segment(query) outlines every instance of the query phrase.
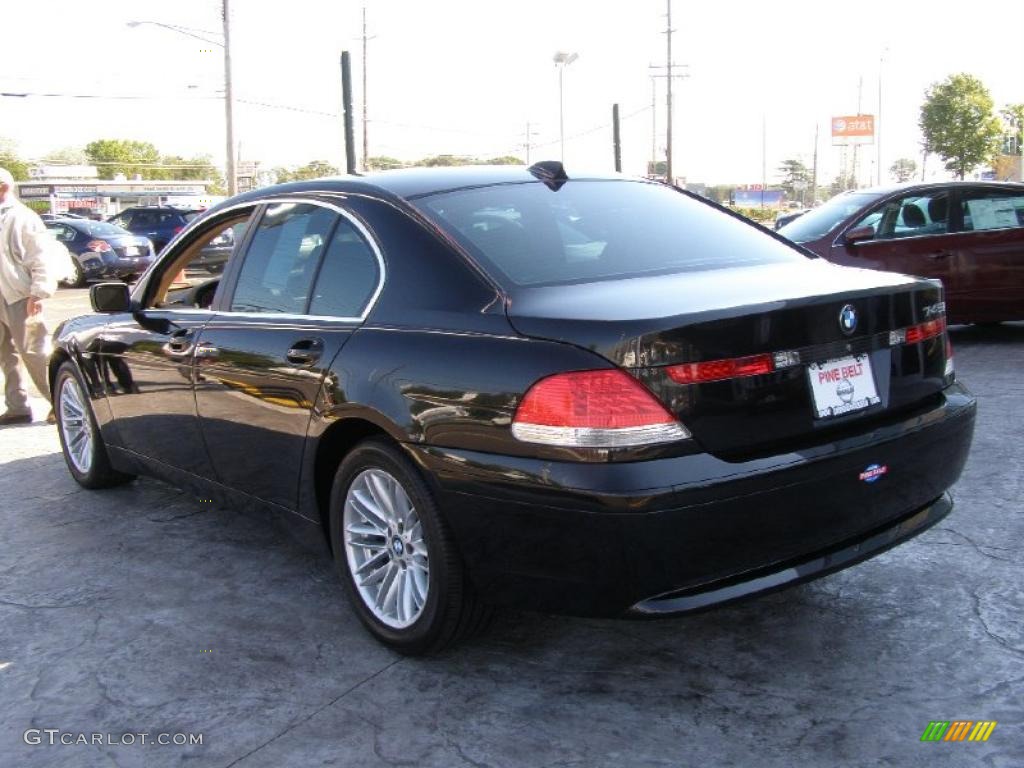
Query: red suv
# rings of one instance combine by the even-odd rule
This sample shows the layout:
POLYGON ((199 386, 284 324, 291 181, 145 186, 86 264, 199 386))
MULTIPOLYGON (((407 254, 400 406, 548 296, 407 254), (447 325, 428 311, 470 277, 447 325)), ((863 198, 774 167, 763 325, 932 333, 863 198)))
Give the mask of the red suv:
POLYGON ((778 233, 834 263, 941 279, 944 283, 948 317, 955 323, 1024 320, 1024 183, 945 182, 851 191, 839 195, 781 228, 778 233))

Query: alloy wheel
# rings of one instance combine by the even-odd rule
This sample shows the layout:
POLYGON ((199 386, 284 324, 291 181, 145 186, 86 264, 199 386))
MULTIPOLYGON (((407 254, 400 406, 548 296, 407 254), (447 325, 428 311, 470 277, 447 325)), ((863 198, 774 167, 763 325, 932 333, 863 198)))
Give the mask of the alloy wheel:
POLYGON ((93 459, 93 436, 92 425, 81 389, 77 381, 69 376, 62 381, 58 396, 60 420, 60 426, 69 458, 76 469, 84 475, 89 473, 93 459))
POLYGON ((342 524, 348 566, 358 593, 366 606, 378 620, 394 630, 411 626, 419 617, 426 603, 429 589, 429 560, 421 522, 414 506, 402 485, 393 475, 379 468, 371 468, 363 471, 353 479, 346 494, 342 524))

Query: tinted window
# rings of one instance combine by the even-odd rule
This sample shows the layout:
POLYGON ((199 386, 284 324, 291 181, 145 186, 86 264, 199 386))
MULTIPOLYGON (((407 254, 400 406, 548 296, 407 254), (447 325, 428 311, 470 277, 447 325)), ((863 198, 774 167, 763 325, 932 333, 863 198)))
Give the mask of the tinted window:
POLYGON ((555 192, 540 182, 497 186, 435 195, 415 201, 422 210, 475 254, 498 281, 507 280, 520 285, 605 279, 662 272, 692 271, 799 260, 806 258, 757 229, 663 185, 629 181, 570 181, 555 192))
POLYGON ((98 237, 112 235, 120 235, 129 234, 121 227, 108 222, 82 222, 75 226, 91 237, 98 237))
POLYGON ((892 200, 868 214, 856 223, 855 227, 870 226, 875 230, 875 240, 883 240, 941 234, 948 232, 949 194, 944 191, 937 191, 926 194, 916 193, 892 200))
POLYGON ((977 189, 966 191, 962 194, 963 228, 968 231, 1024 227, 1024 194, 1018 190, 999 190, 977 189))
POLYGON ((126 229, 130 227, 132 223, 132 214, 129 212, 123 212, 109 219, 109 223, 119 226, 126 229))
POLYGON ((148 228, 157 226, 158 217, 156 213, 152 211, 144 211, 140 210, 133 213, 131 217, 131 226, 134 228, 148 228))
POLYGON ((339 317, 359 317, 371 299, 379 281, 379 265, 374 253, 352 224, 345 219, 341 219, 328 247, 316 283, 309 314, 339 317))
POLYGON ((842 222, 862 208, 877 199, 878 195, 874 193, 844 193, 833 198, 823 205, 810 211, 797 219, 780 228, 779 234, 795 242, 804 243, 823 237, 837 228, 842 222))
POLYGON ((244 259, 230 309, 236 311, 273 312, 304 314, 317 265, 337 216, 330 210, 314 205, 290 203, 275 205, 268 209, 260 221, 244 259))

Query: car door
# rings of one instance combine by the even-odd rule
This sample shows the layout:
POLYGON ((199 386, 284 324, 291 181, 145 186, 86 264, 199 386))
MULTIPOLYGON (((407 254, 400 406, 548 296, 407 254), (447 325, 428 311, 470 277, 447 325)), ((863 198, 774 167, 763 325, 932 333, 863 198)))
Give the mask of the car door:
POLYGON ((941 279, 948 289, 956 273, 956 265, 964 256, 960 249, 962 243, 949 226, 950 192, 944 188, 914 191, 887 199, 849 227, 835 239, 832 249, 836 261, 846 264, 941 279), (849 241, 845 234, 866 227, 874 228, 874 237, 849 241))
POLYGON ((320 387, 333 359, 362 322, 383 279, 383 259, 368 232, 350 213, 332 204, 300 200, 282 200, 268 204, 254 228, 240 265, 230 267, 226 279, 233 284, 214 317, 203 327, 199 343, 206 352, 197 362, 196 401, 203 434, 217 475, 227 485, 291 510, 296 508, 299 477, 307 430, 320 387))
POLYGON ((958 273, 951 283, 947 296, 951 311, 961 317, 979 321, 1014 320, 1024 318, 1024 187, 1002 188, 980 186, 963 188, 960 193, 959 208, 962 249, 966 257, 957 262, 958 273))
POLYGON ((98 374, 114 419, 119 440, 123 446, 145 457, 203 477, 215 477, 198 423, 193 388, 194 368, 199 332, 214 314, 209 302, 193 300, 196 295, 214 294, 215 282, 198 285, 185 279, 187 264, 196 257, 208 240, 218 236, 224 227, 250 216, 257 206, 251 205, 214 219, 161 258, 134 295, 140 306, 136 311, 113 318, 97 341, 94 351, 99 357, 98 374))

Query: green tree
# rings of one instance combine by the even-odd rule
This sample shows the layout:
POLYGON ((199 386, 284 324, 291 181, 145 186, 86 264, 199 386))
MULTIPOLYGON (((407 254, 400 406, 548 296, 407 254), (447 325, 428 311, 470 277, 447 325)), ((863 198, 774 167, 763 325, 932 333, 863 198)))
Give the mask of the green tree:
POLYGON ((325 161, 315 160, 303 166, 291 169, 283 167, 278 167, 272 170, 277 179, 277 183, 306 180, 339 175, 340 170, 325 161))
POLYGON ((388 170, 402 168, 406 164, 395 158, 387 156, 373 156, 367 158, 366 165, 369 170, 388 170))
POLYGON ((782 162, 778 169, 778 173, 781 178, 781 186, 785 191, 788 198, 793 199, 801 197, 801 193, 807 188, 811 180, 811 172, 802 162, 796 159, 789 159, 782 162))
POLYGON ((921 108, 919 124, 928 151, 938 154, 945 162, 946 169, 955 173, 961 180, 977 166, 987 162, 997 153, 1002 128, 993 111, 993 100, 981 81, 969 74, 962 73, 950 76, 942 83, 933 83, 926 92, 925 100, 921 108))
POLYGON ((28 164, 19 157, 16 145, 12 140, 4 138, 0 138, 0 167, 7 169, 12 175, 16 181, 29 180, 28 164))
POLYGON ((506 155, 481 161, 481 164, 486 165, 523 165, 525 164, 523 160, 517 157, 509 155, 506 155))
POLYGON ((907 158, 899 158, 890 166, 889 173, 896 181, 901 183, 909 181, 916 173, 917 169, 917 164, 913 159, 907 158))
POLYGON ((157 167, 160 161, 160 155, 153 143, 116 139, 101 139, 92 142, 85 147, 85 154, 90 163, 97 165, 100 179, 111 179, 120 173, 130 178, 137 173, 144 178, 155 179, 166 178, 163 171, 157 167))
POLYGON ((89 160, 83 148, 78 147, 69 146, 49 152, 41 159, 44 164, 71 165, 89 165, 89 160))

